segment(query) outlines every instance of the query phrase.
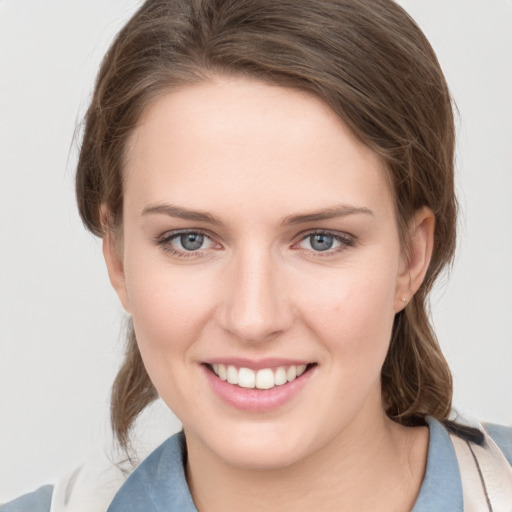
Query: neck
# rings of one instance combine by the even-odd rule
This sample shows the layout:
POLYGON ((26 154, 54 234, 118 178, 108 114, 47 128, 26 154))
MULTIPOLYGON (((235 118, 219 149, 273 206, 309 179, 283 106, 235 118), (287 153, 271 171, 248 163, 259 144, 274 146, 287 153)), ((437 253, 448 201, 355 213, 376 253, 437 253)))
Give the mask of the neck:
POLYGON ((407 428, 394 423, 383 414, 375 422, 365 422, 365 429, 357 421, 350 425, 335 439, 320 450, 297 462, 285 467, 266 469, 248 469, 231 465, 210 451, 197 439, 187 433, 188 460, 187 477, 196 508, 201 512, 221 510, 227 512, 243 510, 247 512, 266 510, 292 511, 296 512, 316 510, 329 511, 409 511, 413 506, 424 476, 428 443, 428 432, 426 428, 407 428))

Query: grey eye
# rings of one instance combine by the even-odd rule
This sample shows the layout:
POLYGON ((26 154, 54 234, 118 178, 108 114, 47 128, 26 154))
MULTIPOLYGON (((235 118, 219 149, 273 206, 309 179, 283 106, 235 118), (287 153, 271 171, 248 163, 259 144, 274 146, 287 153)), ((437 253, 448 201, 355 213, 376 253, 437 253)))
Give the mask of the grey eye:
POLYGON ((197 250, 201 248, 204 242, 204 236, 198 233, 184 233, 186 234, 181 234, 179 238, 181 245, 185 250, 189 251, 193 251, 197 250))
POLYGON ((334 237, 324 234, 316 234, 310 236, 310 244, 312 249, 316 251, 324 251, 328 250, 332 248, 335 242, 334 237))
POLYGON ((315 252, 326 252, 330 253, 335 252, 345 246, 353 246, 353 241, 340 235, 338 235, 327 232, 318 232, 316 233, 312 233, 304 237, 298 244, 302 249, 315 252))

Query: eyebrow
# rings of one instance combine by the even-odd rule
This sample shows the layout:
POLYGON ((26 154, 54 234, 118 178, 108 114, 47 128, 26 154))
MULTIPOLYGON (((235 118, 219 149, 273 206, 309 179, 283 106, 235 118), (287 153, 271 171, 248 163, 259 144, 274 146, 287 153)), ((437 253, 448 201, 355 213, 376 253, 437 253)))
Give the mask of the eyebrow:
POLYGON ((348 205, 341 205, 334 207, 320 210, 309 213, 287 216, 282 222, 283 225, 294 225, 317 221, 326 220, 339 217, 344 217, 356 214, 362 214, 374 216, 373 212, 368 207, 359 207, 348 205))
POLYGON ((142 216, 153 214, 161 214, 193 221, 204 222, 216 225, 223 225, 222 221, 210 213, 203 211, 196 211, 187 209, 182 207, 178 207, 170 204, 154 204, 146 207, 142 210, 141 215, 142 216))
MULTIPOLYGON (((357 207, 349 205, 341 205, 324 209, 308 213, 291 215, 284 218, 281 223, 283 225, 294 225, 317 221, 325 220, 357 214, 374 215, 370 209, 365 207, 357 207)), ((222 221, 210 213, 205 211, 195 211, 169 204, 154 204, 146 207, 141 211, 141 216, 156 214, 161 214, 193 221, 209 223, 217 226, 224 225, 222 221)))

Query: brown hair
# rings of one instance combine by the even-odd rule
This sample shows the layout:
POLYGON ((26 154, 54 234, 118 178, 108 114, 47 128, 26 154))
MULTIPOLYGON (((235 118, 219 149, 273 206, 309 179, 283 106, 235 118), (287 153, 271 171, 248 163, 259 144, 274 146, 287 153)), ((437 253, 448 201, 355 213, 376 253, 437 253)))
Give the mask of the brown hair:
MULTIPOLYGON (((433 256, 424 282, 405 309, 396 315, 390 347, 382 369, 383 396, 389 417, 405 425, 423 424, 426 414, 445 421, 451 407, 452 384, 450 371, 438 345, 428 317, 427 295, 442 269, 451 261, 455 245, 456 207, 453 178, 454 128, 449 91, 434 52, 422 32, 404 10, 390 0, 147 0, 121 31, 104 58, 87 115, 76 180, 77 197, 81 216, 87 228, 100 237, 109 229, 122 227, 123 163, 127 140, 148 104, 174 86, 201 81, 217 74, 237 74, 312 93, 329 105, 360 139, 380 155, 386 163, 395 198, 397 219, 403 247, 407 250, 407 226, 414 213, 423 206, 431 207, 436 217, 433 256), (100 207, 106 205, 110 219, 107 226, 100 220, 100 207)), ((121 445, 127 446, 129 430, 139 412, 157 396, 145 369, 131 328, 125 360, 114 384, 112 396, 112 424, 121 445)))

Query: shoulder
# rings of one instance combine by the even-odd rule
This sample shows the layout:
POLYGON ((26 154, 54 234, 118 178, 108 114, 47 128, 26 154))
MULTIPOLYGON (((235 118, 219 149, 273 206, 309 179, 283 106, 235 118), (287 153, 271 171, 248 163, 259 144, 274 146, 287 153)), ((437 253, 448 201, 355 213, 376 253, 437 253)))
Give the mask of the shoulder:
POLYGON ((135 440, 128 455, 118 445, 107 443, 92 454, 77 468, 58 480, 35 491, 4 504, 0 503, 0 512, 105 512, 118 492, 129 476, 142 466, 141 470, 132 481, 134 488, 152 478, 151 472, 158 472, 160 454, 165 450, 164 460, 175 459, 178 467, 184 450, 184 436, 182 432, 169 438, 169 431, 177 427, 172 423, 168 409, 155 403, 146 414, 152 414, 144 419, 143 428, 136 432, 135 440))
POLYGON ((510 465, 512 466, 512 427, 504 426, 491 423, 483 423, 483 427, 489 436, 496 444, 510 465))
POLYGON ((53 486, 49 485, 46 485, 31 493, 22 496, 6 504, 0 506, 0 512, 49 512, 51 504, 53 490, 53 486))
POLYGON ((460 474, 461 484, 464 497, 464 504, 469 503, 474 508, 468 507, 472 510, 504 510, 510 510, 509 506, 512 501, 512 469, 511 465, 512 429, 508 427, 493 425, 486 425, 484 429, 479 423, 478 427, 481 434, 481 438, 463 435, 450 431, 450 436, 457 458, 460 474))
POLYGON ((448 421, 444 422, 445 427, 451 435, 453 440, 454 436, 460 438, 465 442, 485 448, 487 452, 499 453, 512 467, 512 426, 508 426, 485 422, 481 423, 470 417, 457 413, 448 421))
POLYGON ((88 461, 66 476, 58 481, 56 485, 47 485, 1 506, 0 512, 74 512, 87 510, 87 512, 104 512, 107 508, 115 494, 126 478, 126 474, 121 470, 119 465, 102 453, 91 457, 88 461))
POLYGON ((465 443, 473 453, 475 449, 480 453, 493 454, 494 458, 507 463, 506 466, 512 466, 512 426, 501 425, 493 423, 477 421, 474 417, 461 413, 457 410, 453 409, 449 419, 442 424, 450 435, 452 442, 456 441, 456 444, 465 443))

